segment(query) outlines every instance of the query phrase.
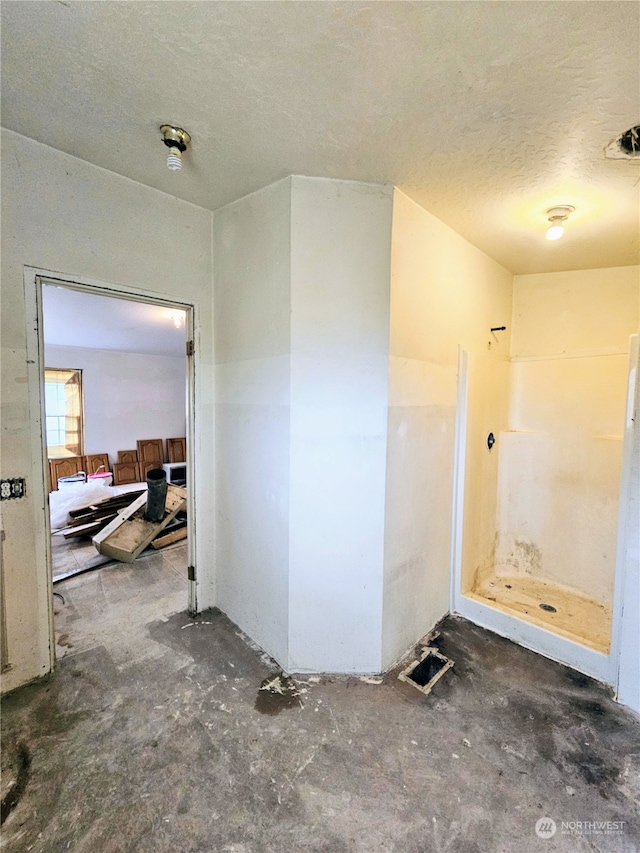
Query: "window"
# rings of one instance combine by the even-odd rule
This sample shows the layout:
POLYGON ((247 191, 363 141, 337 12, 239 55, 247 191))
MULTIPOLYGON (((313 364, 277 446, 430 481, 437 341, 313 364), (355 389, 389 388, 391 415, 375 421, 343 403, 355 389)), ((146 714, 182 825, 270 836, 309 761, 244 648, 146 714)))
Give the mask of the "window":
POLYGON ((46 437, 48 457, 53 458, 83 455, 82 382, 82 371, 67 369, 47 369, 45 371, 45 395, 46 437))

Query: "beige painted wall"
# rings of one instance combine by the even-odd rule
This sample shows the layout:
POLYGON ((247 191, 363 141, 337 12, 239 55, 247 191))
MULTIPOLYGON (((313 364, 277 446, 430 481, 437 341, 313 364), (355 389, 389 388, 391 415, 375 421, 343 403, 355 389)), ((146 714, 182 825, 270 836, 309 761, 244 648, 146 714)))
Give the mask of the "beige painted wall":
POLYGON ((638 330, 640 298, 638 267, 621 268, 516 276, 514 284, 510 429, 502 438, 500 465, 497 572, 501 574, 528 574, 572 587, 609 606, 612 602, 618 518, 623 433, 627 387, 629 336, 638 330))
POLYGON ((638 332, 640 293, 640 269, 636 266, 515 276, 511 350, 513 359, 551 355, 562 356, 599 355, 603 353, 628 351, 629 336, 638 332))
MULTIPOLYGON (((383 662, 386 667, 449 610, 452 481, 458 345, 470 353, 491 354, 498 363, 509 356, 509 332, 492 335, 489 328, 510 324, 512 275, 398 190, 394 192, 392 244, 388 435, 385 516, 385 567, 383 624, 383 662)), ((492 456, 490 468, 477 477, 480 488, 495 496, 496 467, 492 456)), ((491 544, 496 526, 492 517, 477 530, 490 529, 491 544)), ((478 450, 477 460, 472 460, 472 472, 483 466, 482 450, 478 450)), ((482 416, 472 432, 481 434, 485 428, 482 416)), ((474 547, 480 551, 486 548, 482 535, 474 547)))
POLYGON ((197 397, 196 450, 200 476, 196 485, 199 600, 202 607, 214 604, 213 567, 213 437, 211 213, 8 131, 2 131, 2 477, 26 477, 26 498, 2 503, 4 592, 6 597, 8 656, 12 667, 2 675, 2 690, 8 690, 48 671, 50 660, 47 614, 52 594, 46 569, 44 525, 46 498, 41 473, 40 414, 33 402, 36 396, 27 362, 27 323, 34 323, 26 314, 23 271, 25 265, 164 295, 195 304, 197 329, 196 389, 197 397))
MULTIPOLYGON (((498 505, 498 482, 500 477, 505 431, 508 425, 509 395, 511 377, 509 359, 494 356, 486 350, 468 353, 465 487, 464 494, 464 532, 462 548, 461 592, 467 592, 487 573, 492 572, 495 564, 496 536, 498 505), (487 441, 490 432, 494 434, 495 443, 490 450, 487 441)), ((509 340, 508 327, 506 332, 497 334, 509 340)))

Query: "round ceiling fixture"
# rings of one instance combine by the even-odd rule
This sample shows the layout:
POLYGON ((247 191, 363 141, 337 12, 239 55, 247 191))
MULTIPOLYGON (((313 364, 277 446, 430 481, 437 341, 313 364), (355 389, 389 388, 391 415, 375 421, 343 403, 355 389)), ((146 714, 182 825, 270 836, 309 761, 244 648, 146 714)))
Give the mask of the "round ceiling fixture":
POLYGON ((169 148, 167 159, 167 167, 172 171, 179 171, 182 165, 181 160, 182 153, 186 150, 191 140, 190 134, 183 129, 172 125, 164 124, 160 127, 164 144, 169 148))
POLYGON ((552 208, 547 211, 547 216, 550 223, 551 223, 546 232, 546 238, 551 241, 559 239, 564 235, 564 223, 575 209, 572 205, 560 205, 552 208))

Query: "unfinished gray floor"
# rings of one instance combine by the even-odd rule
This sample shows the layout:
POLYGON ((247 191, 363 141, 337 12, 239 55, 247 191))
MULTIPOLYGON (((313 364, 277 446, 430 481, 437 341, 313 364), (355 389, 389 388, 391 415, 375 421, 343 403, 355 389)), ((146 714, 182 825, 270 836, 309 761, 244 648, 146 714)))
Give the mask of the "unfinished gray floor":
POLYGON ((65 540, 62 534, 56 533, 51 536, 51 549, 53 576, 54 582, 74 573, 101 565, 105 565, 112 560, 98 553, 91 541, 88 537, 76 538, 65 540))
POLYGON ((186 603, 186 583, 178 549, 172 555, 158 554, 127 567, 119 563, 57 585, 66 603, 55 603, 66 652, 54 675, 3 700, 4 794, 23 764, 24 790, 3 826, 2 850, 110 853, 118 851, 254 853, 396 851, 400 853, 476 853, 546 851, 637 851, 640 847, 639 720, 614 703, 601 685, 457 618, 446 618, 434 645, 456 662, 427 697, 389 673, 379 685, 356 678, 297 678, 298 699, 282 699, 258 688, 278 670, 219 611, 208 612, 195 619, 174 610, 186 603), (535 823, 544 816, 557 822, 554 837, 536 836, 535 823), (575 827, 576 822, 621 822, 599 827, 575 827), (562 822, 575 826, 572 836, 562 822))

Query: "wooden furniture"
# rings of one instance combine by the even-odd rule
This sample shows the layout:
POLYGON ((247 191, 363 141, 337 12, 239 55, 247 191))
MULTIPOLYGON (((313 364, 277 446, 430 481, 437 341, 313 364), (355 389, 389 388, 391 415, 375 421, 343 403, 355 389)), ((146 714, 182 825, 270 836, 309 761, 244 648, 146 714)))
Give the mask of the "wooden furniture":
POLYGON ((186 463, 186 438, 182 437, 182 438, 166 438, 167 452, 167 458, 169 463, 186 463))
POLYGON ((142 482, 146 481, 147 474, 149 470, 156 469, 163 469, 163 464, 156 460, 151 461, 138 463, 139 470, 140 474, 140 478, 142 482))
MULTIPOLYGON (((113 485, 120 485, 144 482, 148 471, 154 468, 162 468, 164 460, 163 439, 137 440, 137 450, 121 450, 117 452, 118 461, 113 466, 113 485)), ((74 475, 80 471, 92 474, 102 471, 109 472, 111 468, 108 453, 100 453, 83 456, 49 459, 49 468, 50 490, 56 490, 58 478, 74 475)), ((167 438, 167 450, 170 464, 186 465, 186 437, 167 438)))
POLYGON ((84 469, 87 474, 95 474, 98 470, 102 470, 106 472, 110 472, 110 467, 108 454, 104 453, 99 454, 91 454, 85 456, 85 464, 84 469))
POLYGON ((49 459, 49 469, 51 490, 58 490, 58 479, 76 474, 80 471, 84 471, 84 457, 79 456, 69 457, 49 459))
POLYGON ((163 442, 161 438, 157 439, 137 440, 138 462, 158 462, 160 467, 164 461, 163 442))
POLYGON ((123 463, 117 463, 113 465, 114 485, 120 485, 140 482, 140 474, 138 462, 127 462, 123 463))

